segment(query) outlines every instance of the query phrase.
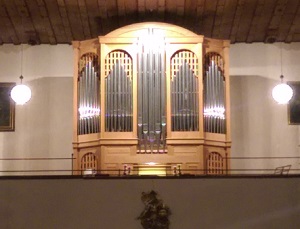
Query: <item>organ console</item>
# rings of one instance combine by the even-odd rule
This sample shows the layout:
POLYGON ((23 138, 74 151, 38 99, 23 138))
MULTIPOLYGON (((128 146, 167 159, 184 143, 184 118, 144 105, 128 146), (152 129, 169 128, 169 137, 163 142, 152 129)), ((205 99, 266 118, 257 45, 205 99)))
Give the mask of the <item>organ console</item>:
POLYGON ((74 52, 74 116, 73 147, 75 159, 73 165, 74 174, 81 174, 86 170, 92 170, 112 174, 130 169, 130 174, 150 174, 169 175, 174 174, 174 168, 180 168, 180 174, 188 173, 197 174, 225 174, 230 167, 227 159, 230 155, 231 143, 230 137, 229 68, 229 41, 209 39, 178 26, 162 23, 138 23, 120 28, 104 36, 89 40, 73 42, 74 52))

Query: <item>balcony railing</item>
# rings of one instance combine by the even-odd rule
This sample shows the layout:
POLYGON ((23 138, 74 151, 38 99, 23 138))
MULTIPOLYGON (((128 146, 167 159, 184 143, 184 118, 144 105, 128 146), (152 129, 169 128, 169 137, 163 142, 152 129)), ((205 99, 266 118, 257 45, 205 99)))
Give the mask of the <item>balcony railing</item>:
POLYGON ((204 169, 184 169, 180 164, 176 166, 168 165, 158 165, 154 166, 138 165, 129 166, 123 165, 121 169, 99 170, 92 169, 76 170, 72 170, 74 160, 77 159, 72 157, 60 158, 49 158, 45 157, 41 158, 0 158, 0 176, 74 176, 97 177, 151 177, 155 176, 162 177, 186 177, 209 176, 238 176, 242 175, 277 176, 285 176, 300 175, 300 157, 289 156, 279 157, 233 157, 223 158, 224 162, 221 167, 209 168, 207 161, 206 161, 204 169))

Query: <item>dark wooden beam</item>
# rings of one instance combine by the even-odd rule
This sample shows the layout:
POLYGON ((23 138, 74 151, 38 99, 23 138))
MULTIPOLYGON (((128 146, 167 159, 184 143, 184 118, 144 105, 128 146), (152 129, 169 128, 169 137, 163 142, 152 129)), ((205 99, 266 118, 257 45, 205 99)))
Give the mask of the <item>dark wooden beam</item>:
POLYGON ((52 27, 48 13, 44 0, 36 0, 38 5, 40 14, 42 19, 43 24, 46 29, 47 34, 49 38, 49 43, 53 45, 58 43, 55 36, 53 27, 52 27))
POLYGON ((75 40, 85 40, 85 38, 82 21, 81 22, 80 12, 79 8, 78 1, 69 0, 65 0, 66 11, 67 11, 69 21, 72 32, 73 38, 75 40))
POLYGON ((286 38, 292 25, 292 23, 295 17, 297 10, 299 7, 299 1, 291 0, 289 0, 286 5, 281 21, 278 28, 278 33, 277 38, 278 36, 278 41, 282 42, 285 41, 286 38))
POLYGON ((72 33, 70 24, 66 7, 64 0, 57 0, 57 2, 58 8, 62 23, 62 26, 64 30, 66 38, 66 40, 69 44, 72 40, 73 42, 73 35, 72 33))
POLYGON ((87 9, 86 5, 85 0, 78 0, 78 1, 80 16, 83 28, 83 31, 85 39, 90 39, 92 38, 90 28, 88 17, 87 9))
POLYGON ((212 38, 216 38, 217 39, 221 38, 221 29, 223 17, 225 6, 225 0, 218 0, 216 8, 216 11, 214 21, 212 32, 212 38))
POLYGON ((206 1, 205 4, 203 19, 203 35, 205 35, 207 37, 212 37, 214 21, 215 21, 215 15, 217 7, 217 1, 206 1))
POLYGON ((17 36, 14 28, 9 18, 5 5, 1 2, 0 3, 0 36, 3 43, 7 43, 20 44, 20 42, 17 36))
POLYGON ((251 22, 254 16, 255 9, 257 5, 257 0, 253 0, 249 1, 244 1, 244 5, 242 11, 242 16, 240 19, 238 30, 236 36, 236 41, 239 42, 246 42, 250 27, 251 27, 251 22))

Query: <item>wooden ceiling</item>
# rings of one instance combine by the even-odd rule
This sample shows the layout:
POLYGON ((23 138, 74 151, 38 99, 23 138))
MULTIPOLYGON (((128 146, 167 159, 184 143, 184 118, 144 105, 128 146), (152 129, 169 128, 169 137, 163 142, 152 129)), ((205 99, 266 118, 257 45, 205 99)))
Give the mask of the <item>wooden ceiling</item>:
POLYGON ((13 44, 28 43, 33 45, 38 44, 55 44, 70 43, 74 40, 82 40, 94 38, 100 35, 104 35, 117 28, 134 23, 148 21, 155 21, 175 24, 184 27, 204 36, 220 39, 229 39, 231 43, 242 42, 265 42, 269 43, 278 42, 300 42, 300 5, 299 0, 0 0, 0 44, 12 43, 13 44))

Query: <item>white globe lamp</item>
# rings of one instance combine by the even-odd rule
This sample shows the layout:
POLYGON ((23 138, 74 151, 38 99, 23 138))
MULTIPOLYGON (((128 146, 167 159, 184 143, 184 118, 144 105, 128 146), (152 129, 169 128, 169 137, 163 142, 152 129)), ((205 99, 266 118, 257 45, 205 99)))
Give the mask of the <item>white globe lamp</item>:
POLYGON ((280 76, 281 80, 281 83, 275 86, 272 91, 272 96, 275 101, 279 104, 287 104, 289 102, 293 95, 293 91, 291 87, 290 86, 283 82, 283 75, 280 76))
POLYGON ((22 105, 26 103, 30 100, 31 96, 31 91, 29 87, 25 85, 22 84, 22 81, 23 77, 21 74, 20 78, 21 80, 21 84, 17 85, 16 86, 12 88, 11 93, 11 98, 15 101, 17 105, 22 105))

